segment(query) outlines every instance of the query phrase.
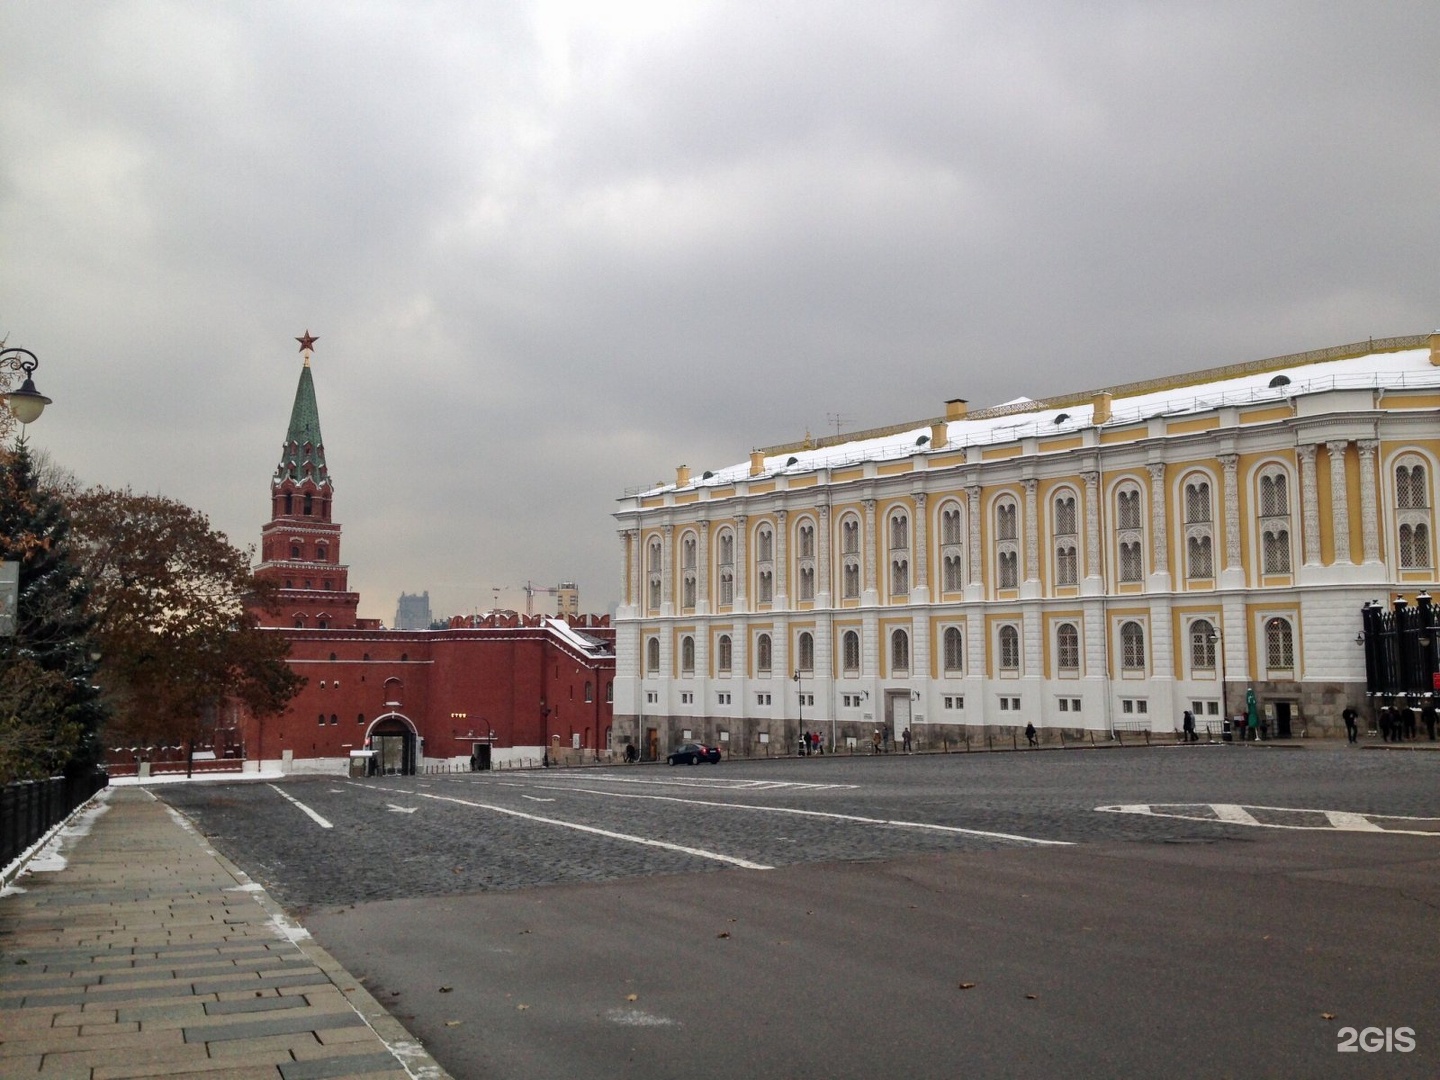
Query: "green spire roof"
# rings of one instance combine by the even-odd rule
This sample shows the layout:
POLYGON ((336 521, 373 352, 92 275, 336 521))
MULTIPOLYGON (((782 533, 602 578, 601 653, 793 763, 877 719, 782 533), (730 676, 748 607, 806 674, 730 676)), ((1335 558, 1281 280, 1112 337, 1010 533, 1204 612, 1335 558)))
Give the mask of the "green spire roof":
POLYGON ((275 475, 276 485, 287 479, 300 483, 310 476, 319 487, 331 487, 325 461, 323 444, 311 370, 307 363, 302 369, 280 462, 275 475))

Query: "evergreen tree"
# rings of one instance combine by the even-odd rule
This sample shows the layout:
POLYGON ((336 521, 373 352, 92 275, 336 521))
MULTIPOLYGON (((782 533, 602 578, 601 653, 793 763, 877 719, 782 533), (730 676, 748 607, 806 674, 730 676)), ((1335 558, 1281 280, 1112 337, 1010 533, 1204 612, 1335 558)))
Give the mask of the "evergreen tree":
POLYGON ((19 594, 14 638, 0 639, 0 782, 85 772, 101 761, 100 731, 106 716, 100 690, 94 683, 92 623, 86 612, 89 588, 70 544, 70 518, 62 499, 39 483, 33 459, 23 438, 0 463, 0 559, 19 562, 19 594))

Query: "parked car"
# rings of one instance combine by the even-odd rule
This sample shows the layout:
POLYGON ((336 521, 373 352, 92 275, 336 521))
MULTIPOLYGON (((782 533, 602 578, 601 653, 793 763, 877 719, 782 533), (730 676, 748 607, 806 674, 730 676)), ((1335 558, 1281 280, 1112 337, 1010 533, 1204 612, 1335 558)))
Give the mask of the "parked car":
POLYGON ((697 765, 703 761, 717 764, 721 758, 720 750, 716 747, 709 747, 702 743, 688 742, 680 746, 668 756, 668 765, 682 764, 697 765))

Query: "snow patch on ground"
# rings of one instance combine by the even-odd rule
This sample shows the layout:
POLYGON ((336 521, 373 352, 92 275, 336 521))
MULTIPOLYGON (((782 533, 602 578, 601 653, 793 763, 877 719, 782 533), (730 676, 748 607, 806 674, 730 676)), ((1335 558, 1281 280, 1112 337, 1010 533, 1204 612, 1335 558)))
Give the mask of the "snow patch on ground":
POLYGON ((3 878, 9 879, 15 867, 24 867, 13 875, 14 881, 0 890, 0 896, 24 892, 23 888, 14 883, 35 872, 59 872, 69 863, 63 853, 67 844, 71 845, 90 833, 96 820, 109 809, 108 801, 109 793, 107 788, 98 793, 86 807, 71 817, 68 821, 29 847, 15 860, 4 868, 3 878))
POLYGON ((674 1019, 654 1015, 638 1009, 628 1008, 615 1008, 608 1011, 606 1015, 607 1019, 614 1023, 624 1026, 652 1027, 679 1026, 674 1019))

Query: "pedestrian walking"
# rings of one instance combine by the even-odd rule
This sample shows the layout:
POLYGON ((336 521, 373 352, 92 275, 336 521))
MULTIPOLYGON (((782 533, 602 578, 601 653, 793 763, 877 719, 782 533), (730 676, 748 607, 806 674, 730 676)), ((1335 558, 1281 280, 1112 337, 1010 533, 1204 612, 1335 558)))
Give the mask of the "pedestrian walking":
POLYGON ((1407 704, 1401 713, 1404 737, 1408 740, 1413 740, 1417 737, 1418 729, 1416 713, 1413 705, 1407 704))
POLYGON ((873 732, 872 741, 872 753, 877 754, 881 753, 881 733, 878 728, 873 732))
POLYGON ((1182 733, 1186 742, 1193 742, 1198 740, 1195 730, 1195 722, 1193 714, 1190 710, 1185 710, 1183 714, 1182 725, 1182 733))
POLYGON ((1437 711, 1432 701, 1427 701, 1421 712, 1421 716, 1427 732, 1428 741, 1436 741, 1437 711))
POLYGON ((1377 715, 1377 726, 1383 742, 1389 742, 1391 737, 1392 721, 1392 711, 1388 704, 1382 706, 1377 715))
POLYGON ((1357 718, 1357 711, 1351 706, 1347 706, 1344 710, 1342 714, 1346 729, 1347 737, 1347 741, 1352 744, 1356 743, 1358 739, 1357 718))
POLYGON ((910 754, 912 745, 910 729, 908 727, 902 731, 903 748, 905 753, 910 754))
POLYGON ((1253 688, 1247 688, 1246 696, 1247 716, 1247 736, 1250 741, 1258 741, 1260 732, 1260 719, 1257 699, 1253 688))
POLYGON ((1027 722, 1025 730, 1028 746, 1033 747, 1038 747, 1037 731, 1032 722, 1027 722))

